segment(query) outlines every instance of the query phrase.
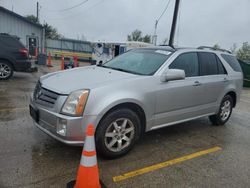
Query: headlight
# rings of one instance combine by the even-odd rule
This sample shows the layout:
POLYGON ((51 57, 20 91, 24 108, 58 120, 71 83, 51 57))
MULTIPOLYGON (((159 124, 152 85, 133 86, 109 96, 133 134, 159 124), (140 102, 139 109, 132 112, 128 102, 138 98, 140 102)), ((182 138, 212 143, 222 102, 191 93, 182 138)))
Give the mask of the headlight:
POLYGON ((65 114, 76 116, 81 116, 83 113, 84 108, 87 101, 88 96, 89 94, 89 90, 81 90, 73 92, 72 92, 68 97, 61 111, 64 115, 65 114))

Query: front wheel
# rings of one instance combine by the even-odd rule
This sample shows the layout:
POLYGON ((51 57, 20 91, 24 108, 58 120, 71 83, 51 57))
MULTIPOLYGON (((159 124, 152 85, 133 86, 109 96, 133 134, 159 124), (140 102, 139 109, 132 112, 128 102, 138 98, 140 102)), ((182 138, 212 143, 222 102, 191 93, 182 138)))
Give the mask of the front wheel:
POLYGON ((96 133, 96 142, 97 152, 101 154, 103 157, 110 158, 116 158, 121 156, 127 153, 131 150, 140 134, 140 121, 136 113, 129 109, 118 109, 111 112, 105 116, 98 126, 96 133))
POLYGON ((229 119, 231 115, 233 106, 233 101, 231 96, 230 95, 226 95, 222 100, 220 107, 220 108, 217 114, 210 116, 209 117, 210 121, 214 124, 212 125, 224 125, 229 119))

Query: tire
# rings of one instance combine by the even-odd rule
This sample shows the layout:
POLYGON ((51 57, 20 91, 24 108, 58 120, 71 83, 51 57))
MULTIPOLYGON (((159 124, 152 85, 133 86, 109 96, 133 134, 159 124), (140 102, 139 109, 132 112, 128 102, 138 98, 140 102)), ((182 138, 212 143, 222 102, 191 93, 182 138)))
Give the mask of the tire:
POLYGON ((136 113, 129 109, 117 109, 109 113, 102 119, 97 128, 95 137, 96 139, 96 145, 97 151, 102 157, 111 159, 119 157, 126 154, 132 149, 135 144, 136 140, 138 140, 141 131, 140 128, 140 122, 139 118, 136 113))
POLYGON ((213 125, 219 126, 220 125, 224 125, 229 119, 231 115, 233 106, 233 100, 231 96, 230 95, 226 95, 222 100, 220 107, 220 108, 217 114, 210 116, 209 117, 209 118, 213 125), (223 110, 224 108, 224 112, 223 110))
POLYGON ((6 80, 12 77, 13 73, 14 69, 13 71, 13 66, 8 62, 4 61, 0 61, 0 80, 6 80))

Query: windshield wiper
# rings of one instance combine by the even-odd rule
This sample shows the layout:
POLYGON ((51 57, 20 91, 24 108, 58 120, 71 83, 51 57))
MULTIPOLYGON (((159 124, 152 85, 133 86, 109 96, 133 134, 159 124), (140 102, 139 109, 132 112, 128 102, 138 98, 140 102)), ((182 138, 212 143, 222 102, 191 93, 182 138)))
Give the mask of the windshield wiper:
POLYGON ((106 67, 114 70, 116 70, 129 73, 140 75, 144 75, 143 74, 136 72, 124 69, 120 68, 108 67, 106 67))
POLYGON ((110 69, 117 70, 123 72, 131 73, 132 74, 143 75, 145 75, 137 72, 136 72, 124 69, 120 68, 111 67, 99 64, 97 66, 110 69))

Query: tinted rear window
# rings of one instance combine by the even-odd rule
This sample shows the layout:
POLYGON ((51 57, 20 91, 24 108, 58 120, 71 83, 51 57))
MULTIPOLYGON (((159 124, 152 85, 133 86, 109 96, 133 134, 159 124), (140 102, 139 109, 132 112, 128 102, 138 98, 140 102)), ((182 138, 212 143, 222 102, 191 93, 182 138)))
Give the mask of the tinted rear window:
POLYGON ((200 74, 201 76, 208 75, 216 75, 218 72, 217 60, 215 54, 211 53, 204 52, 200 52, 198 53, 200 65, 200 74))
POLYGON ((221 55, 225 61, 229 64, 234 71, 238 72, 242 72, 242 70, 238 61, 235 56, 223 54, 221 55))
POLYGON ((22 43, 16 38, 12 37, 5 36, 1 37, 0 36, 0 41, 3 46, 11 47, 22 48, 24 47, 22 43))

